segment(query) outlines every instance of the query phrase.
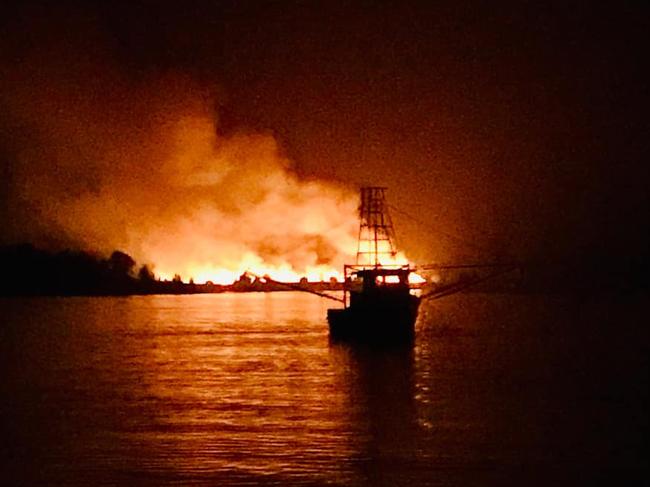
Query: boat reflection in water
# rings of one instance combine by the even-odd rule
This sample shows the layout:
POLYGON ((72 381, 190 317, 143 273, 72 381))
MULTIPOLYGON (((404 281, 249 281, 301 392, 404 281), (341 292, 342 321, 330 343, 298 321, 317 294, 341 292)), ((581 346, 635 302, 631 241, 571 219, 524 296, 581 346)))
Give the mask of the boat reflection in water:
POLYGON ((379 347, 375 344, 368 346, 340 342, 331 345, 330 354, 340 372, 344 387, 348 394, 348 409, 352 415, 352 423, 359 432, 357 439, 358 457, 356 461, 363 485, 384 486, 407 485, 407 481, 416 471, 420 460, 417 453, 421 435, 417 414, 415 374, 415 357, 413 347, 408 345, 399 346, 379 347))

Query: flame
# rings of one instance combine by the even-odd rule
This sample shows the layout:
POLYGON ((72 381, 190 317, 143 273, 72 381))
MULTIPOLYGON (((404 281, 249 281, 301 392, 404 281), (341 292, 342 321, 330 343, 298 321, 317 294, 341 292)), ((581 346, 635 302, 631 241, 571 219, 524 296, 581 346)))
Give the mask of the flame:
MULTIPOLYGON (((324 282, 333 279, 339 282, 343 282, 343 275, 341 271, 332 267, 324 266, 307 267, 302 271, 297 271, 286 264, 281 266, 274 267, 264 263, 258 256, 250 255, 250 258, 246 258, 232 268, 222 268, 211 265, 205 265, 189 263, 185 266, 186 271, 182 273, 168 271, 158 272, 158 277, 163 280, 170 280, 177 274, 185 281, 191 279, 198 284, 209 282, 222 285, 228 285, 233 283, 246 273, 258 276, 267 276, 274 280, 281 282, 295 283, 305 278, 310 282, 324 282)), ((409 283, 414 284, 421 284, 428 281, 418 274, 414 272, 409 275, 409 283)), ((404 258, 396 258, 381 264, 388 266, 406 265, 408 261, 404 258)), ((391 281, 392 276, 388 276, 386 282, 398 282, 394 280, 391 281)))
MULTIPOLYGON (((231 284, 237 280, 245 273, 261 276, 268 276, 274 280, 282 282, 297 282, 304 278, 311 282, 326 281, 334 279, 342 283, 343 279, 342 267, 345 262, 342 254, 341 262, 337 262, 338 267, 323 265, 310 266, 300 269, 296 269, 286 262, 279 265, 271 265, 267 263, 258 255, 248 252, 238 261, 234 261, 220 266, 210 263, 190 262, 182 262, 182 258, 178 265, 157 272, 159 279, 170 280, 174 275, 178 275, 185 281, 192 279, 197 283, 211 282, 217 284, 226 285, 231 284)), ((393 256, 388 255, 380 257, 380 265, 387 266, 398 266, 409 265, 409 261, 401 251, 393 256)), ((426 279, 415 273, 411 273, 408 281, 412 284, 426 283, 426 279)), ((169 256, 160 256, 162 262, 169 262, 169 256)))
MULTIPOLYGON (((304 278, 311 282, 328 281, 333 278, 342 282, 342 273, 334 268, 323 266, 306 268, 303 272, 299 272, 287 265, 276 267, 271 267, 261 261, 259 257, 253 256, 247 265, 246 259, 236 266, 235 270, 210 266, 188 265, 186 274, 191 276, 195 283, 203 283, 210 282, 223 285, 231 284, 237 280, 245 273, 261 276, 267 276, 276 281, 294 283, 304 278)), ((159 277, 164 280, 170 280, 174 274, 166 273, 158 273, 159 277)))

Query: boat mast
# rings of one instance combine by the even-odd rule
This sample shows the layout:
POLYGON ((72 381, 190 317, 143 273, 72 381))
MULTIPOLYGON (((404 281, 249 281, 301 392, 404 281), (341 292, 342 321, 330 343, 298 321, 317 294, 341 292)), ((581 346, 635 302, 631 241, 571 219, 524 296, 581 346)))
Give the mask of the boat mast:
POLYGON ((357 256, 356 261, 357 266, 372 267, 379 268, 388 257, 393 258, 396 254, 395 234, 385 197, 386 187, 361 187, 361 203, 359 209, 360 223, 357 256))

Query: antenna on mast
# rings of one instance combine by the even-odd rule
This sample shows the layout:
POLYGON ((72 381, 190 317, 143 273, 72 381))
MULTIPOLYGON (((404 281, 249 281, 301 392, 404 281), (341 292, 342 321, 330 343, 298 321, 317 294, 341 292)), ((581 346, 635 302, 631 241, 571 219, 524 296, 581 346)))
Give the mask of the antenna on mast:
POLYGON ((361 201, 359 209, 360 223, 356 264, 365 267, 378 267, 395 257, 396 253, 396 238, 385 197, 386 187, 361 187, 361 201))

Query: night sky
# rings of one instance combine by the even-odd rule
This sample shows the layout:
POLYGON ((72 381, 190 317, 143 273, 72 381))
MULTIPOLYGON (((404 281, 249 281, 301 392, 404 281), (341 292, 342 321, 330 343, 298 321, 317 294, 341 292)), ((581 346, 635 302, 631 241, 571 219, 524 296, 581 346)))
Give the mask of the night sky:
POLYGON ((14 176, 31 129, 15 101, 14 90, 48 86, 39 78, 54 70, 75 73, 57 80, 106 94, 125 111, 129 109, 115 83, 128 86, 167 77, 171 73, 210 93, 220 134, 255 133, 273 134, 301 178, 330 180, 348 185, 375 184, 388 186, 391 203, 421 220, 421 225, 394 213, 402 245, 417 259, 510 256, 525 259, 584 259, 592 264, 607 259, 643 259, 648 250, 647 121, 648 84, 646 78, 648 11, 632 3, 538 2, 380 2, 318 1, 291 2, 145 1, 95 3, 65 2, 18 2, 3 12, 0 58, 4 81, 0 81, 0 163, 3 169, 2 212, 9 241, 31 235, 44 222, 19 202, 21 189, 14 176))

